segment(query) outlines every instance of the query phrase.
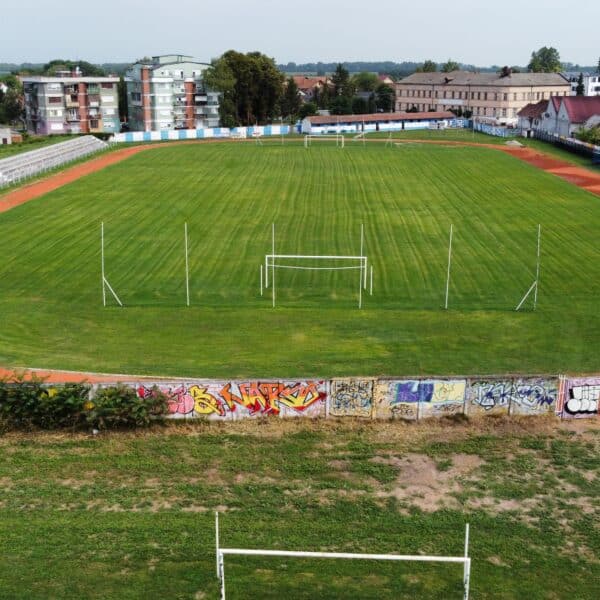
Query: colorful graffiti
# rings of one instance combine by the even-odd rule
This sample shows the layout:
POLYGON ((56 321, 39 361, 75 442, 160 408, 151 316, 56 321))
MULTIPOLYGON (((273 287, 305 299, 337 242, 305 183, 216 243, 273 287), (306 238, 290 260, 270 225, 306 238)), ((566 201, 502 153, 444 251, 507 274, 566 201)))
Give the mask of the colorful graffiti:
MULTIPOLYGON (((232 419, 265 415, 293 416, 298 415, 319 416, 325 412, 325 404, 327 397, 327 383, 322 381, 282 382, 278 381, 258 382, 212 382, 182 383, 174 386, 157 383, 156 387, 168 396, 168 408, 171 418, 191 418, 204 417, 214 419, 232 419)), ((137 386, 137 392, 140 397, 145 397, 152 393, 153 385, 137 386)))
POLYGON ((510 379, 508 380, 493 380, 471 381, 468 387, 467 402, 467 413, 472 414, 480 413, 493 414, 538 414, 551 412, 555 408, 558 392, 557 379, 510 379))
POLYGON ((466 386, 466 380, 401 380, 397 381, 379 382, 377 388, 376 417, 381 418, 398 418, 412 420, 429 417, 455 414, 463 411, 466 386))
POLYGON ((329 410, 329 414, 336 416, 344 416, 373 417, 373 404, 374 384, 373 380, 334 380, 331 384, 331 389, 329 410))
POLYGON ((586 418, 595 417, 599 415, 600 395, 600 377, 585 377, 583 378, 562 378, 560 382, 559 391, 559 397, 556 410, 557 414, 563 418, 586 418))

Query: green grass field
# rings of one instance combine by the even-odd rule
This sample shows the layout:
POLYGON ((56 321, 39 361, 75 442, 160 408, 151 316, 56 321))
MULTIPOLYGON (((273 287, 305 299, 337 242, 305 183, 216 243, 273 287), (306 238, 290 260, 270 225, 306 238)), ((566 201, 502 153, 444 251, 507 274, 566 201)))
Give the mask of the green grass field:
MULTIPOLYGON (((118 433, 99 436, 52 434, 0 436, 0 596, 12 599, 119 599, 173 598, 210 600, 218 598, 214 549, 214 510, 221 511, 221 545, 231 547, 353 552, 462 554, 465 522, 471 523, 472 600, 596 599, 600 577, 599 552, 600 437, 594 423, 562 423, 552 420, 512 417, 465 423, 387 423, 280 421, 275 419, 222 425, 171 426, 148 434, 118 433)), ((227 599, 355 599, 450 600, 462 598, 462 566, 271 558, 227 557, 227 599)))
POLYGON ((0 365, 215 377, 380 375, 521 372, 528 373, 589 372, 598 370, 600 263, 598 252, 599 198, 493 149, 412 144, 388 149, 378 144, 348 144, 343 152, 328 144, 281 146, 273 141, 259 147, 252 144, 183 144, 148 151, 0 215, 0 365), (277 253, 358 254, 360 223, 366 225, 365 251, 374 267, 374 295, 365 297, 363 310, 357 310, 358 282, 356 271, 325 272, 277 271, 277 308, 272 310, 269 292, 259 297, 259 267, 271 246, 270 227, 276 222, 277 253), (538 309, 515 313, 514 308, 534 280, 537 224, 542 226, 542 259, 538 309), (106 276, 127 307, 101 307, 100 222, 106 223, 106 276), (183 222, 189 224, 192 307, 185 307, 183 222), (454 224, 454 246, 449 311, 443 311, 449 226, 454 224))

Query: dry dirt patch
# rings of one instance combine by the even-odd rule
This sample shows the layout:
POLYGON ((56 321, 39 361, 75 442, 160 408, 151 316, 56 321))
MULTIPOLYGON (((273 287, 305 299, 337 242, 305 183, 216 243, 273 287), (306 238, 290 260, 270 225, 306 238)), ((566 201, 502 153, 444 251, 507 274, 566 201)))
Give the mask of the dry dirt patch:
POLYGON ((375 463, 392 465, 398 469, 398 477, 391 491, 379 490, 376 495, 380 497, 394 497, 403 503, 413 505, 425 512, 432 512, 444 508, 459 509, 460 505, 454 495, 462 490, 461 478, 470 475, 485 462, 479 456, 464 454, 454 454, 448 457, 452 460, 451 466, 443 471, 439 471, 433 459, 423 454, 409 454, 402 457, 390 457, 378 456, 370 460, 375 463))

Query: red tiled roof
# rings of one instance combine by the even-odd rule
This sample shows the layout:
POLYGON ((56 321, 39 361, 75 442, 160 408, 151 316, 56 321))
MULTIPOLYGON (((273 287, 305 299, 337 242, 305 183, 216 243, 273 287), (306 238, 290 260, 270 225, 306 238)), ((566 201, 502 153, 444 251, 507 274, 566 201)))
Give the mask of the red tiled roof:
POLYGON ((595 115, 600 115, 600 97, 572 96, 568 97, 563 97, 562 102, 565 107, 571 123, 583 123, 591 117, 595 115))
POLYGON ((531 103, 527 105, 522 109, 518 112, 518 116, 525 118, 534 119, 540 117, 547 109, 549 100, 543 100, 537 103, 531 103))
POLYGON ((550 99, 552 102, 555 111, 557 114, 559 110, 562 97, 558 96, 552 96, 550 99))
POLYGON ((300 90, 308 90, 317 87, 325 85, 329 80, 325 77, 318 77, 298 76, 294 76, 293 79, 296 84, 300 90))
POLYGON ((453 113, 445 111, 437 112, 423 112, 411 113, 407 112, 385 113, 381 113, 357 115, 343 115, 313 116, 307 118, 312 125, 344 123, 373 122, 424 120, 435 119, 455 119, 456 117, 453 113))

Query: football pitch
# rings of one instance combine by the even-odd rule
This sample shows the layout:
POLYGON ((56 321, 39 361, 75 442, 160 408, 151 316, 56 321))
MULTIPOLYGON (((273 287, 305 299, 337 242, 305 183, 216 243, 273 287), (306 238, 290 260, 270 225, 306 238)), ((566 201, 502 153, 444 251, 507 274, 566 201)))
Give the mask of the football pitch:
POLYGON ((300 141, 283 145, 272 139, 260 146, 250 143, 180 144, 146 151, 0 215, 0 363, 7 365, 205 377, 392 375, 591 372, 598 369, 600 266, 598 243, 600 204, 598 198, 499 151, 487 148, 347 142, 343 150, 323 141, 305 149, 300 141), (272 287, 260 294, 260 267, 272 249, 271 226, 275 224, 276 254, 359 255, 361 225, 365 225, 364 253, 373 269, 373 291, 362 289, 362 309, 358 309, 359 271, 276 269, 276 308, 272 308, 272 287), (514 309, 535 279, 538 224, 541 228, 541 270, 536 311, 530 296, 519 313, 514 309), (105 276, 125 306, 119 307, 110 294, 102 307, 100 224, 105 223, 105 276), (444 310, 450 225, 453 231, 449 310, 444 310), (190 307, 186 306, 184 227, 187 223, 190 307))

